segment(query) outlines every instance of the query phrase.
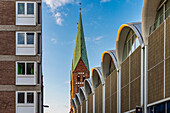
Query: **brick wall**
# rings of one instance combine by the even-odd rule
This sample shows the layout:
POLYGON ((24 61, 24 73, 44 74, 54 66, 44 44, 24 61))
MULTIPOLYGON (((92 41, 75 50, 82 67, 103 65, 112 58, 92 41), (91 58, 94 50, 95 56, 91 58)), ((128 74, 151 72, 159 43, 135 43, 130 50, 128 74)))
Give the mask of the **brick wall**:
MULTIPOLYGON (((85 74, 85 79, 89 78, 89 71, 81 58, 80 59, 73 73, 73 91, 74 95, 76 93, 78 93, 78 86, 77 88, 78 84, 76 84, 78 75, 80 76, 80 82, 85 82, 83 81, 83 77, 85 74), (84 72, 84 74, 78 74, 78 72, 84 72)), ((80 87, 84 86, 84 84, 79 84, 79 88, 80 87)))
POLYGON ((0 92, 0 113, 15 113, 15 92, 0 92))
POLYGON ((15 1, 0 1, 0 16, 1 14, 0 19, 0 25, 15 25, 15 1))
POLYGON ((0 85, 15 85, 15 62, 9 61, 1 61, 0 64, 0 85))
POLYGON ((0 55, 15 55, 15 38, 16 40, 15 36, 15 32, 0 32, 0 55))

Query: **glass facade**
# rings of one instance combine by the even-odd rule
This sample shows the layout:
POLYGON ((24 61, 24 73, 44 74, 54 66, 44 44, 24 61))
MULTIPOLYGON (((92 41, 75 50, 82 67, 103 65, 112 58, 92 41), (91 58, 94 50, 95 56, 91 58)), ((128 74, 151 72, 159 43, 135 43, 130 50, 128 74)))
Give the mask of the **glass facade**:
POLYGON ((160 24, 162 24, 164 20, 164 15, 166 20, 167 16, 168 18, 170 14, 170 0, 168 0, 166 1, 164 5, 163 5, 161 4, 165 1, 163 0, 161 0, 161 2, 159 6, 160 6, 162 7, 158 10, 156 16, 154 24, 154 29, 153 30, 157 29, 158 28, 160 24), (165 4, 165 12, 164 10, 164 6, 165 4), (161 5, 162 5, 163 6, 161 6, 161 5))
POLYGON ((126 40, 124 46, 123 52, 123 56, 122 59, 123 57, 122 61, 124 61, 127 57, 131 55, 131 53, 133 53, 136 49, 136 47, 137 49, 140 45, 139 41, 136 35, 132 29, 130 29, 126 38, 126 40))
POLYGON ((170 113, 170 101, 162 103, 155 105, 154 105, 148 108, 148 113, 170 113))

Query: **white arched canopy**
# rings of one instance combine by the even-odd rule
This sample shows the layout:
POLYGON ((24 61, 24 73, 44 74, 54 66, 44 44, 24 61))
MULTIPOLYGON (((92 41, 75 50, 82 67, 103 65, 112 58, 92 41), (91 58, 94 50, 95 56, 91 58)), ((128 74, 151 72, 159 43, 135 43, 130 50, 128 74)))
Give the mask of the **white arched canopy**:
POLYGON ((104 81, 102 77, 101 68, 99 67, 95 67, 97 68, 92 68, 91 72, 91 76, 93 87, 94 89, 98 87, 102 82, 103 85, 104 81))
POLYGON ((85 78, 84 86, 86 95, 88 96, 92 93, 94 93, 94 92, 91 80, 90 78, 86 79, 85 78))
POLYGON ((138 45, 138 44, 142 47, 144 47, 143 39, 142 35, 141 24, 140 22, 138 23, 133 23, 123 24, 119 29, 117 34, 116 45, 116 49, 117 63, 119 68, 120 66, 120 65, 123 61, 129 54, 129 53, 133 47, 135 41, 136 42, 138 43, 134 45, 138 45), (124 55, 125 52, 124 51, 126 50, 126 55, 124 55), (127 43, 127 42, 131 42, 132 43, 127 43), (127 49, 124 48, 126 47, 127 49))
POLYGON ((72 104, 74 109, 77 109, 77 106, 75 98, 72 99, 72 104))
POLYGON ((102 73, 104 79, 106 79, 115 69, 118 70, 118 68, 116 56, 116 51, 114 50, 109 50, 104 52, 103 52, 101 60, 101 67, 102 71, 103 75, 102 73))
POLYGON ((75 96, 75 100, 77 104, 77 106, 81 105, 81 101, 80 98, 79 93, 76 93, 75 96))
POLYGON ((79 90, 79 94, 81 102, 81 103, 85 100, 87 100, 87 97, 85 93, 84 87, 80 87, 79 90))

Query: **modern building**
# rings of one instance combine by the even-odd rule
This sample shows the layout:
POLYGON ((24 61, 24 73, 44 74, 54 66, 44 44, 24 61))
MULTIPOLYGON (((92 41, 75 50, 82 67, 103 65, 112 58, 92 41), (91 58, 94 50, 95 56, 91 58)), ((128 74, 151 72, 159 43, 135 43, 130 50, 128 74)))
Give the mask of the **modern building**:
POLYGON ((42 21, 41 0, 25 0, 27 1, 21 0, 0 0, 0 113, 43 113, 43 97, 42 64, 42 21))
POLYGON ((71 86, 70 97, 71 95, 70 100, 71 106, 70 113, 72 113, 74 111, 72 103, 72 99, 75 98, 75 94, 78 93, 79 89, 79 88, 84 86, 84 80, 88 78, 89 78, 89 73, 90 73, 89 69, 89 65, 88 60, 86 48, 84 36, 83 26, 82 22, 81 13, 80 13, 78 25, 77 32, 76 40, 75 45, 74 53, 72 61, 71 74, 71 79, 70 84, 71 86))
POLYGON ((91 73, 91 78, 85 80, 85 84, 83 88, 82 86, 74 99, 74 107, 78 113, 170 113, 170 48, 170 0, 144 0, 142 18, 142 22, 130 23, 125 24, 121 25, 119 29, 117 34, 116 45, 116 50, 111 50, 103 52, 101 59, 101 67, 92 68, 91 73))

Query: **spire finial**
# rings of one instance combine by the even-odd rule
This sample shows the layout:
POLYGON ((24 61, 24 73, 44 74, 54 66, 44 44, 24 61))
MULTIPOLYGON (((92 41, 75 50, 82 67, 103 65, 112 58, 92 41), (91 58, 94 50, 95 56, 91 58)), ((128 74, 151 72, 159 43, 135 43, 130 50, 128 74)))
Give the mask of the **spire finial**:
POLYGON ((81 12, 81 0, 79 4, 80 6, 80 14, 81 12))

